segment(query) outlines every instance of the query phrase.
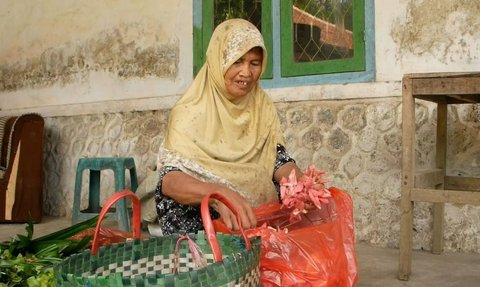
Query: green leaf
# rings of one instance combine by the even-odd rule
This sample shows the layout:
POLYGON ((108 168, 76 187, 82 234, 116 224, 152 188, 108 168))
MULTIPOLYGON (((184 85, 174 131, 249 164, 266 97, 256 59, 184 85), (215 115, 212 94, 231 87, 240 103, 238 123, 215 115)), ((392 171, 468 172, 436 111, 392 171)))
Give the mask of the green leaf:
POLYGON ((31 215, 29 215, 29 219, 26 227, 27 235, 28 239, 32 239, 33 237, 34 227, 31 215))
POLYGON ((92 239, 92 235, 88 235, 86 236, 80 240, 70 240, 71 244, 70 244, 63 249, 61 250, 62 256, 67 257, 73 254, 77 253, 81 251, 90 243, 92 239))
POLYGON ((88 235, 79 240, 70 240, 71 237, 89 228, 93 228, 97 224, 98 216, 76 224, 53 233, 34 239, 33 239, 34 225, 30 219, 26 227, 26 235, 18 234, 9 242, 4 242, 0 243, 0 287, 21 287, 34 286, 47 287, 54 286, 54 278, 52 266, 56 263, 61 262, 65 257, 83 250, 87 246, 91 240, 92 236, 88 235))
POLYGON ((96 226, 98 219, 98 215, 94 217, 85 221, 80 222, 76 224, 66 228, 50 234, 32 240, 36 242, 41 241, 45 241, 62 239, 66 239, 71 237, 85 230, 86 229, 91 228, 96 226))
POLYGON ((59 244, 61 244, 61 242, 56 243, 58 242, 49 241, 34 247, 32 250, 36 257, 40 258, 51 257, 59 257, 60 255, 59 249, 60 250, 59 244))

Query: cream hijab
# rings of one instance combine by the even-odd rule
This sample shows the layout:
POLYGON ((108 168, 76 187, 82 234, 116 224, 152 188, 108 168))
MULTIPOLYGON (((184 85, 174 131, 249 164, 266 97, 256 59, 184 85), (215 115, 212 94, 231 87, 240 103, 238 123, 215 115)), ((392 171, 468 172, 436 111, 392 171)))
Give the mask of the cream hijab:
POLYGON ((263 51, 262 74, 266 63, 266 51, 261 34, 254 25, 244 19, 230 19, 217 26, 210 41, 206 55, 206 62, 185 94, 180 98, 171 111, 166 136, 159 153, 159 166, 172 165, 201 180, 223 184, 237 191, 254 206, 266 202, 278 199, 272 180, 276 156, 276 144, 284 144, 276 110, 270 99, 257 83, 250 93, 240 98, 235 98, 227 94, 223 76, 233 63, 254 47, 261 47, 263 51))

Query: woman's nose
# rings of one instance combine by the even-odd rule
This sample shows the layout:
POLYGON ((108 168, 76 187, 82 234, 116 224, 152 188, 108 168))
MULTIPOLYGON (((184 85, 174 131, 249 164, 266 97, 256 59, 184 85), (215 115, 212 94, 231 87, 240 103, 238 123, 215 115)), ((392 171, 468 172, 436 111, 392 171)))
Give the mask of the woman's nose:
POLYGON ((250 69, 250 65, 249 64, 245 64, 243 65, 242 66, 240 72, 242 76, 250 76, 252 73, 250 69))

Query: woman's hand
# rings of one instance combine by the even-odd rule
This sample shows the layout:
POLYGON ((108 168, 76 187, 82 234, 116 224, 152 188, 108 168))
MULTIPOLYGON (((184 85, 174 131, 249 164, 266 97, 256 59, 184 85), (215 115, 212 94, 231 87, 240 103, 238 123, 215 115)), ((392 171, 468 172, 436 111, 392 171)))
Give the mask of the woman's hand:
MULTIPOLYGON (((256 220, 251 206, 243 197, 236 192, 220 184, 208 183, 197 180, 191 176, 179 171, 172 171, 165 175, 162 182, 162 192, 165 196, 169 197, 182 204, 195 205, 199 205, 205 196, 210 192, 214 192, 219 193, 230 201, 238 212, 240 216, 242 227, 245 229, 256 227, 256 220)), ((238 222, 233 212, 228 209, 225 205, 213 199, 211 203, 217 211, 227 227, 234 231, 239 230, 238 222)))
MULTIPOLYGON (((257 222, 252 208, 250 204, 240 195, 236 192, 222 186, 218 186, 219 188, 213 191, 222 195, 230 201, 237 211, 240 217, 241 223, 242 228, 247 229, 256 227, 257 222)), ((239 230, 239 225, 236 217, 234 213, 224 204, 217 200, 213 200, 213 206, 217 211, 220 215, 220 217, 228 229, 235 231, 239 230)))

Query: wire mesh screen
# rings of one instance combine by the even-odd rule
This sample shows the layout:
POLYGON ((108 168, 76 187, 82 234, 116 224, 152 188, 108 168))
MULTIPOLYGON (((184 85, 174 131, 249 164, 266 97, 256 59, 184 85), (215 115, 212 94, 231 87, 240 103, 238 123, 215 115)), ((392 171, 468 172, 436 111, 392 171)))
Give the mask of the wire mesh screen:
POLYGON ((294 60, 297 62, 308 62, 350 58, 353 57, 353 36, 352 31, 353 26, 352 5, 353 0, 294 0, 292 10, 293 36, 294 60))
POLYGON ((214 25, 215 27, 219 24, 225 20, 235 18, 242 18, 247 20, 254 24, 261 32, 261 12, 262 14, 261 5, 261 0, 214 0, 214 25))

